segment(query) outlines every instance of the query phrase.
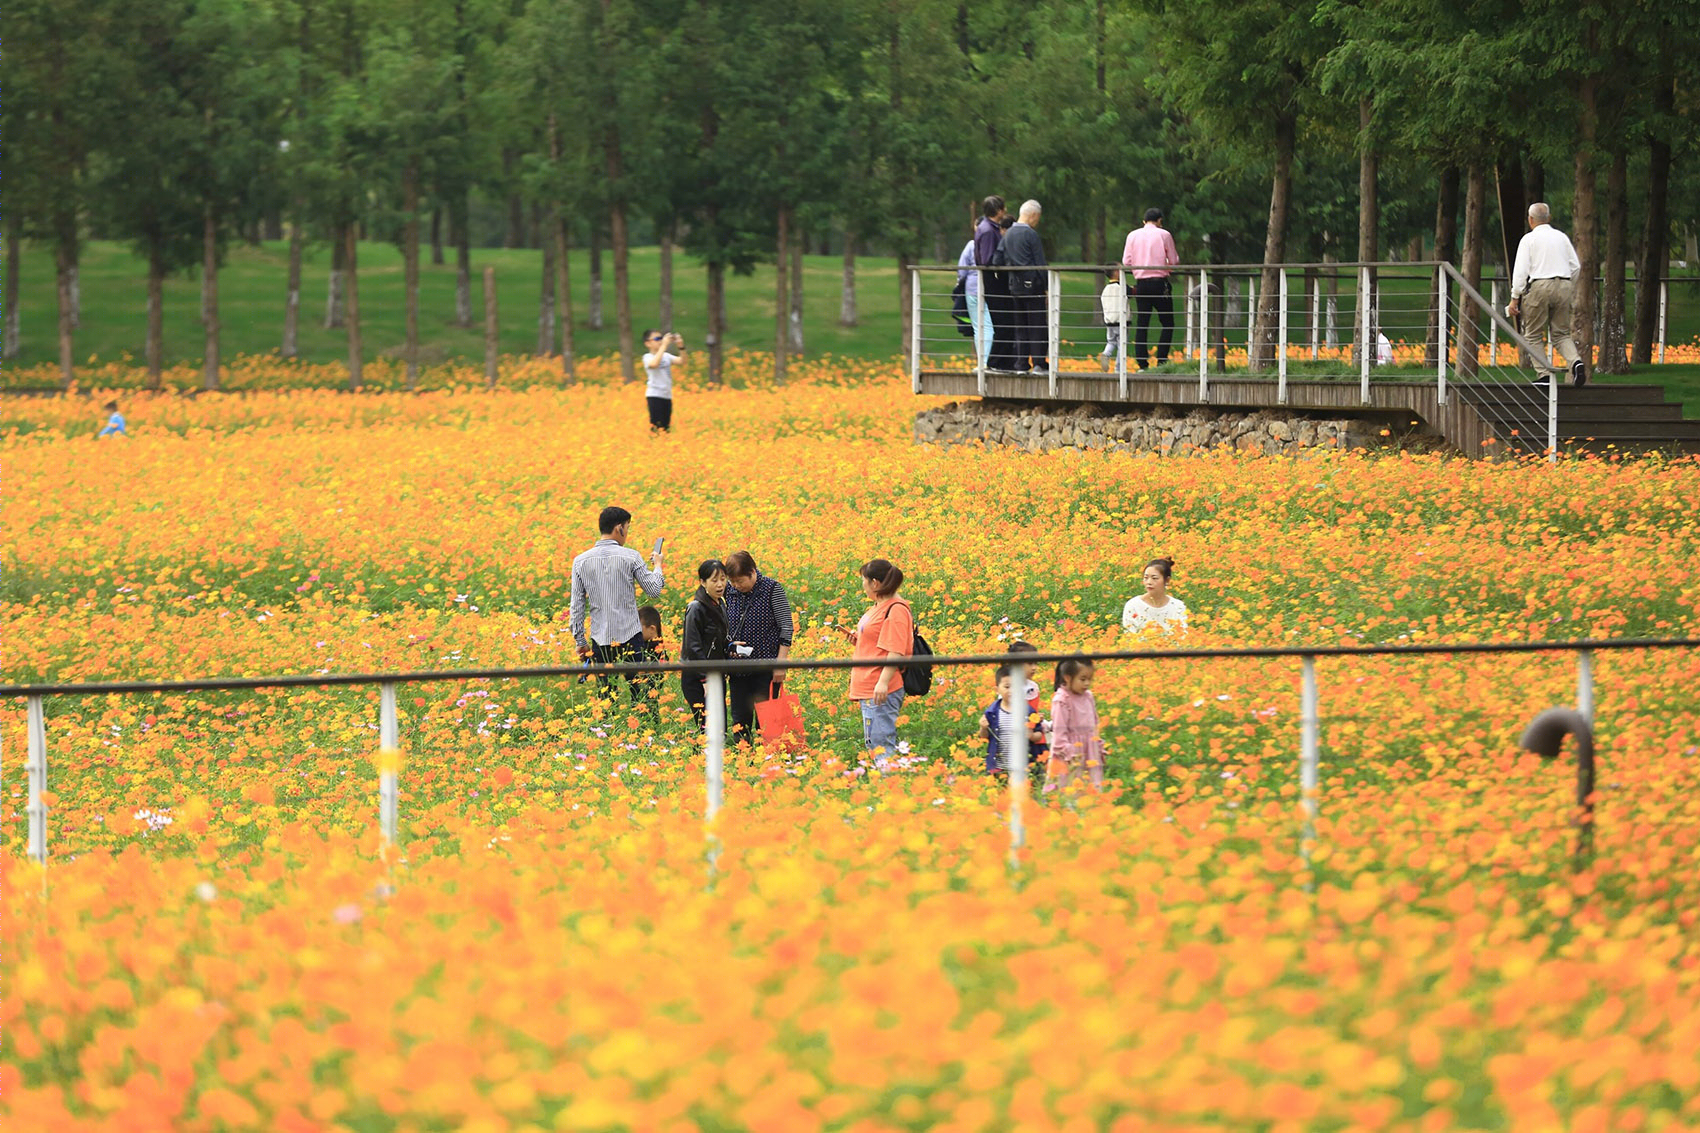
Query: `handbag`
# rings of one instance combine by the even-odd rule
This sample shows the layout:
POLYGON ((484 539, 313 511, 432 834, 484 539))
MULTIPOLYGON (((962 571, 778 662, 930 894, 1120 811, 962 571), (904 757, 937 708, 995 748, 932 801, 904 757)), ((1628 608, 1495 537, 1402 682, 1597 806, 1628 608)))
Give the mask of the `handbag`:
POLYGON ((769 687, 769 699, 756 703, 755 709, 761 740, 764 745, 793 750, 801 749, 806 744, 806 732, 799 696, 788 691, 775 693, 774 686, 769 687))

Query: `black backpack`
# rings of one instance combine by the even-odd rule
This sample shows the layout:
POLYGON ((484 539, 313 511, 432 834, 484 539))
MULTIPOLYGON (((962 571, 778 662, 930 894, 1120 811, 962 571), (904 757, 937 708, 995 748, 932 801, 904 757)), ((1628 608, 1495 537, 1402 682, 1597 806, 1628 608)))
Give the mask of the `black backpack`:
MULTIPOLYGON (((903 667, 903 686, 906 697, 924 697, 931 689, 933 677, 933 665, 911 665, 903 667)), ((914 657, 933 656, 933 651, 917 628, 914 634, 912 652, 914 657)))

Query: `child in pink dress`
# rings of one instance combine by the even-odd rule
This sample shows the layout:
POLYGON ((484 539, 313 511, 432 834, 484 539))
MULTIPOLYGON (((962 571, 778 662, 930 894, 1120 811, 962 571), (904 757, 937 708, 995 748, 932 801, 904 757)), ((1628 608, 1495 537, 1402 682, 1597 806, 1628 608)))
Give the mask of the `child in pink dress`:
POLYGON ((1094 667, 1091 661, 1070 659, 1061 663, 1056 670, 1056 689, 1052 701, 1052 753, 1048 763, 1043 791, 1048 793, 1066 788, 1084 769, 1095 788, 1104 783, 1104 751, 1092 688, 1094 667))

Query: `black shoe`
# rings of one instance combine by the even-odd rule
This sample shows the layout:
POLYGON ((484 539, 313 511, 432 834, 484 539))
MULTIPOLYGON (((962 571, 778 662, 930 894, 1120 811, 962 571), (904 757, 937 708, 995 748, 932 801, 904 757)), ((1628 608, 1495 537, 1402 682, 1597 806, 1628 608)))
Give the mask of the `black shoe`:
POLYGON ((1579 359, 1570 366, 1573 387, 1581 388, 1587 384, 1587 373, 1585 364, 1583 360, 1579 359))
POLYGON ((1530 384, 1534 386, 1543 387, 1547 385, 1550 379, 1544 375, 1533 380, 1530 384))

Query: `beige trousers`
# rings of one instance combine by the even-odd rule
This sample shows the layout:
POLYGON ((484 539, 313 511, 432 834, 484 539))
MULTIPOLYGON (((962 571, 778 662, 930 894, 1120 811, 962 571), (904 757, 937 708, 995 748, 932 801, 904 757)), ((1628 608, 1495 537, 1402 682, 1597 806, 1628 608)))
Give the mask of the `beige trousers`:
POLYGON ((1550 327, 1553 346, 1568 364, 1573 364, 1581 357, 1572 337, 1574 284, 1571 280, 1563 278, 1547 278, 1532 281, 1520 303, 1523 336, 1536 348, 1536 366, 1543 377, 1552 378, 1555 372, 1544 344, 1544 336, 1550 327))

